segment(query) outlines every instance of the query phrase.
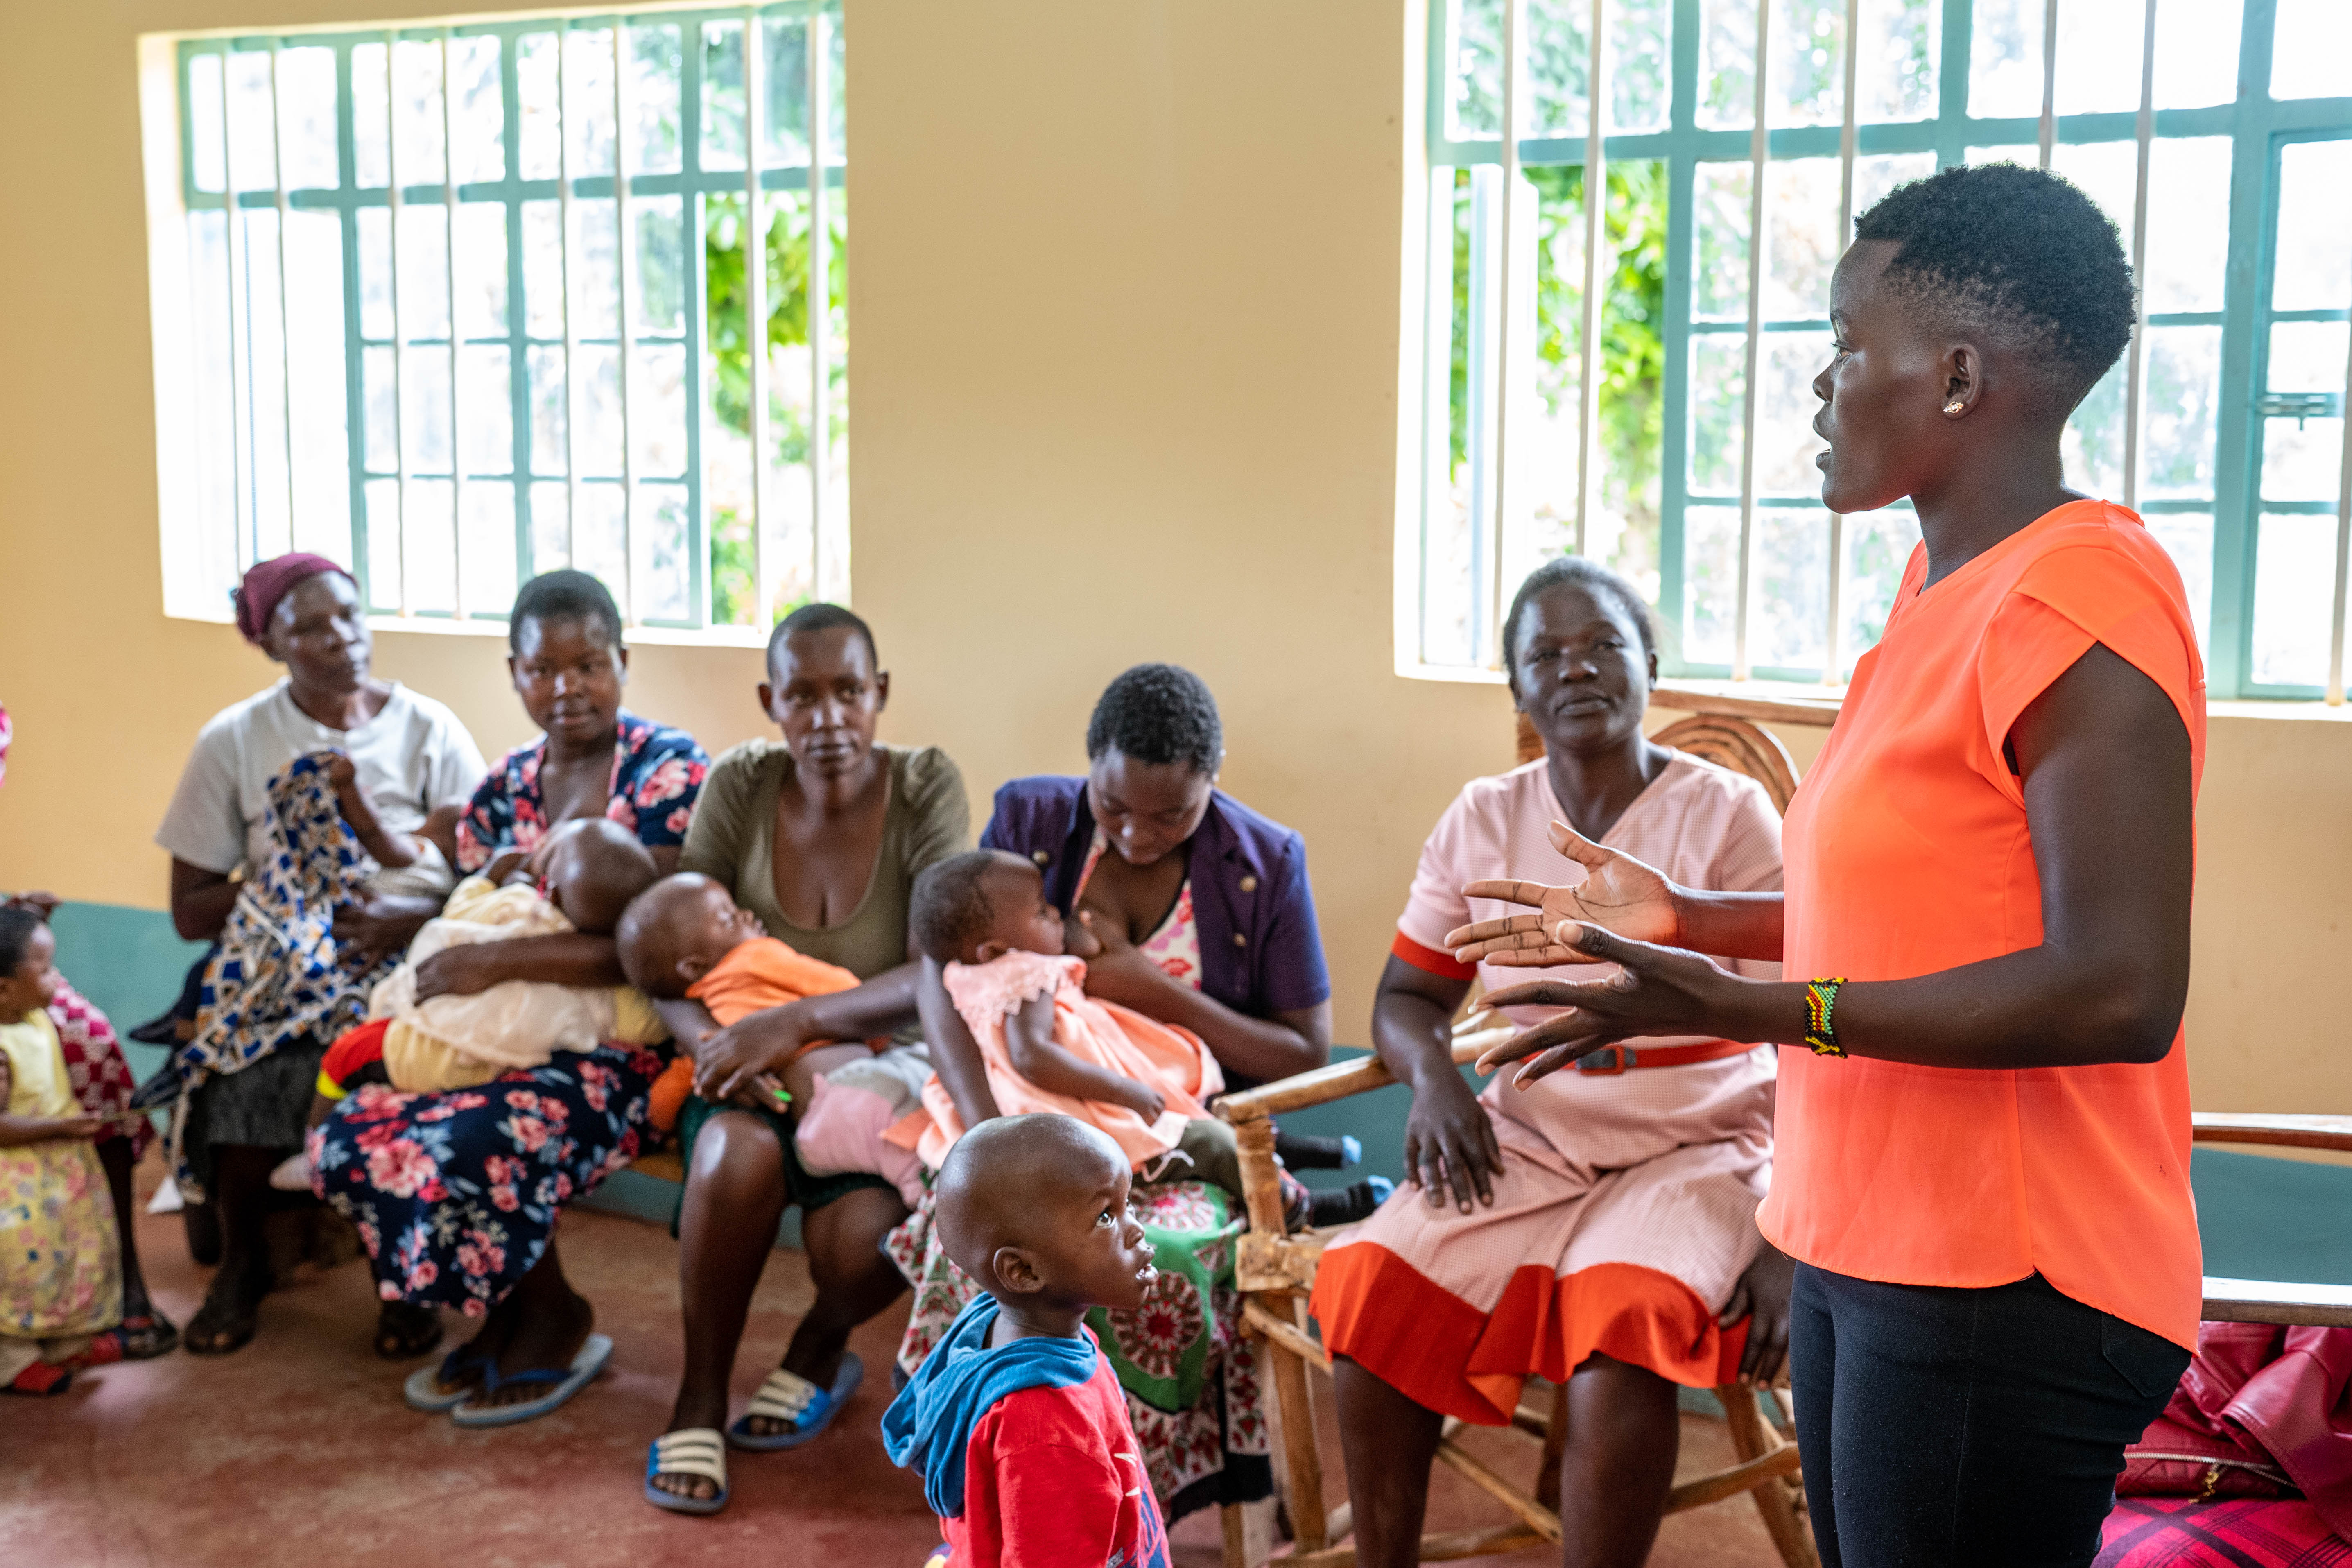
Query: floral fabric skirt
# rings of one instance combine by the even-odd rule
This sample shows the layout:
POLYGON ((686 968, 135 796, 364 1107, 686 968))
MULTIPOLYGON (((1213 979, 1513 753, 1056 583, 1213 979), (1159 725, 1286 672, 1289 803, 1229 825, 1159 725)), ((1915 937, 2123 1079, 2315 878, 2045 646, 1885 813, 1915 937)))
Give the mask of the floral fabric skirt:
POLYGON ((0 1337, 47 1340, 90 1334, 116 1326, 121 1318, 121 1282, 113 1211, 102 1168, 89 1141, 52 1140, 0 1150, 0 1337))
MULTIPOLYGON (((1234 1257, 1247 1218, 1223 1193, 1196 1181, 1136 1185, 1130 1202, 1155 1250, 1160 1278, 1141 1308, 1132 1313, 1093 1310, 1087 1318, 1119 1382, 1163 1515, 1171 1522, 1202 1506, 1255 1501, 1272 1493, 1269 1432, 1253 1344, 1240 1331, 1241 1298, 1234 1287, 1234 1257)), ((933 1198, 927 1193, 914 1214, 886 1238, 885 1248, 916 1290, 898 1363, 910 1376, 979 1289, 946 1254, 933 1229, 933 1198)))
POLYGON ((610 1043, 589 1054, 563 1054, 547 1067, 508 1073, 475 1089, 404 1095, 380 1084, 357 1089, 310 1139, 318 1194, 354 1224, 372 1262, 381 1299, 483 1315, 499 1303, 543 1257, 561 1210, 636 1158, 651 1081, 661 1072, 662 1059, 650 1050, 610 1043))

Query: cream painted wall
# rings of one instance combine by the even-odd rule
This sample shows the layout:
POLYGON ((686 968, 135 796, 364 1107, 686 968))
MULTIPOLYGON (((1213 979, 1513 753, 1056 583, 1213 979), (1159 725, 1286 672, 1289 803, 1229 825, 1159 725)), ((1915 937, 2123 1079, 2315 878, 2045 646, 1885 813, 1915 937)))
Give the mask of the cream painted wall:
MULTIPOLYGON (((1422 834, 1464 778, 1509 763, 1508 700, 1496 689, 1398 678, 1391 643, 1401 334, 1418 100, 1412 0, 848 0, 855 227, 853 268, 856 602, 876 623, 898 686, 886 733, 949 748, 983 804, 1006 775, 1081 766, 1084 716, 1105 679, 1135 659, 1173 658, 1202 672, 1225 709, 1234 793, 1307 834, 1337 984, 1341 1038, 1361 1040, 1370 990, 1422 834)), ((346 22, 435 14, 413 0, 117 0, 0 10, 0 143, 11 146, 0 250, 0 692, 19 725, 0 807, 0 886, 46 885, 70 898, 160 907, 165 862, 147 842, 196 726, 269 674, 227 627, 163 617, 134 38, 144 31, 346 22)), ((2204 800, 2191 1044, 2200 1106, 2352 1111, 2352 1055, 2336 1045, 2352 977, 2338 953, 2352 868, 2352 726, 2333 720, 2216 717, 2204 800)), ((642 647, 632 701, 719 747, 757 732, 755 653, 642 647)), ((491 752, 527 735, 489 638, 383 633, 378 668, 450 701, 491 752)), ((1821 732, 1783 731, 1802 763, 1821 732)))

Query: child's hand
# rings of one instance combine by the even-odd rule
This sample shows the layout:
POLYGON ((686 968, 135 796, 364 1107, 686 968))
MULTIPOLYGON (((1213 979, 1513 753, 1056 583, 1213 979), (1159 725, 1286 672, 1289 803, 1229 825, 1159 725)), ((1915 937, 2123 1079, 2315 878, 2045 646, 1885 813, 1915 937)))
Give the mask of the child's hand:
POLYGON ((735 1092, 729 1103, 746 1110, 778 1114, 789 1114, 793 1098, 774 1074, 763 1072, 754 1077, 735 1092))
POLYGON ((795 1003, 751 1015, 705 1038, 696 1047, 696 1093, 712 1103, 727 1102, 761 1075, 775 1072, 794 1058, 807 1039, 803 1017, 795 1003))
POLYGON ((354 762, 348 754, 341 752, 330 752, 324 770, 326 778, 339 791, 352 790, 356 784, 356 769, 354 762))
POLYGON ((1166 1111, 1165 1097, 1150 1086, 1139 1080, 1130 1079, 1122 1103, 1148 1122, 1155 1121, 1166 1111))
POLYGON ((63 1140, 93 1140, 106 1131, 110 1123, 107 1119, 94 1116, 81 1115, 57 1119, 51 1121, 52 1136, 63 1140))

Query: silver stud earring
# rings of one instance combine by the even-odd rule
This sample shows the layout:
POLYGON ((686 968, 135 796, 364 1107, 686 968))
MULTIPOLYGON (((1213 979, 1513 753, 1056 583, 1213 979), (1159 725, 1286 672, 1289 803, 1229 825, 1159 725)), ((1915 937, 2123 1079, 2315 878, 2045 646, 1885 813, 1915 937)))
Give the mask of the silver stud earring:
POLYGON ((1943 410, 1948 415, 1957 415, 1963 412, 1965 405, 1962 401, 1956 399, 1946 404, 1943 410))

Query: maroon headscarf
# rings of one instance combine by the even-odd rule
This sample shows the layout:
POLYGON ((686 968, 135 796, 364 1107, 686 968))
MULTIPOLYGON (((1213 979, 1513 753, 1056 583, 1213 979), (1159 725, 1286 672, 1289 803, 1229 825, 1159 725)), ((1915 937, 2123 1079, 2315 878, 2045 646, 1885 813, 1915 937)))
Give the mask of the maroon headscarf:
POLYGON ((240 585, 233 594, 237 626, 248 643, 263 647, 270 619, 284 596, 301 582, 323 573, 334 573, 352 580, 348 572, 333 560, 313 552, 290 552, 257 563, 245 574, 240 585))

